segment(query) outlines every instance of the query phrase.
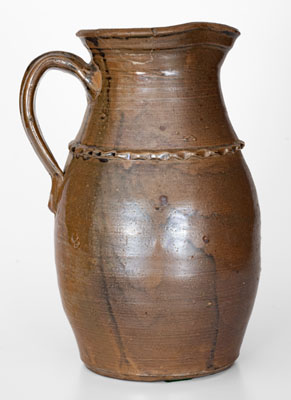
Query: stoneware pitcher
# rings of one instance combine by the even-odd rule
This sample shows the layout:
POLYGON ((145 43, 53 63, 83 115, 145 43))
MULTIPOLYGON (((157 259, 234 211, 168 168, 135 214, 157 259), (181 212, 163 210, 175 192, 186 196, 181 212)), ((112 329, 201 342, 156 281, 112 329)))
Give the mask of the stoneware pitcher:
POLYGON ((229 368, 237 358, 255 298, 260 270, 260 217, 255 188, 241 151, 244 144, 236 135, 230 123, 221 93, 219 77, 220 66, 240 32, 231 27, 212 23, 191 23, 177 26, 160 28, 83 30, 77 33, 92 56, 89 65, 76 55, 64 52, 49 52, 35 59, 26 70, 21 89, 20 100, 22 120, 30 142, 52 178, 52 188, 48 207, 55 215, 55 245, 58 279, 63 305, 77 340, 82 360, 88 368, 99 374, 122 379, 151 381, 158 380, 176 380, 211 374, 229 368), (49 68, 58 68, 76 75, 86 88, 88 104, 84 120, 77 136, 69 145, 69 153, 64 172, 58 165, 43 137, 34 112, 35 93, 40 78, 49 68))

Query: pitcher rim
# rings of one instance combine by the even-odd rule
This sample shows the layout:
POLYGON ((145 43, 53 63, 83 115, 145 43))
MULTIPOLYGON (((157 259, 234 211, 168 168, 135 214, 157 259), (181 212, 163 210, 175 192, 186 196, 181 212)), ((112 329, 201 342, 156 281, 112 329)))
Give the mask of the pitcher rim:
POLYGON ((235 38, 240 35, 240 32, 235 28, 231 26, 223 24, 218 23, 206 22, 191 22, 182 24, 163 27, 145 28, 123 28, 115 29, 117 28, 109 29, 89 29, 79 30, 76 34, 76 36, 81 37, 97 37, 101 39, 120 38, 143 38, 171 36, 173 35, 187 33, 197 30, 204 30, 212 31, 235 38))

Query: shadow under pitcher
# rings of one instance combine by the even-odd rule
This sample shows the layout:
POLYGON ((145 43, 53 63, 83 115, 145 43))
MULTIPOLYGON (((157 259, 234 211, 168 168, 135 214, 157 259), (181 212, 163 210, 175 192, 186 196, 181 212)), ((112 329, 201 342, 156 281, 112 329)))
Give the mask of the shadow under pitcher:
POLYGON ((123 379, 147 381, 184 379, 216 373, 230 367, 237 358, 254 302, 260 273, 260 216, 255 187, 241 152, 244 144, 236 135, 229 121, 221 92, 219 78, 220 66, 240 32, 231 27, 213 23, 191 23, 163 28, 83 30, 77 33, 91 54, 91 63, 87 63, 74 54, 63 52, 49 52, 35 59, 28 68, 23 79, 20 97, 21 116, 28 138, 52 178, 52 186, 49 207, 55 215, 55 249, 58 280, 63 306, 74 332, 83 362, 91 370, 102 375, 123 379), (69 145, 69 154, 64 170, 59 167, 42 134, 34 112, 34 99, 39 79, 50 68, 62 69, 77 76, 86 89, 88 104, 84 119, 76 138, 69 145))

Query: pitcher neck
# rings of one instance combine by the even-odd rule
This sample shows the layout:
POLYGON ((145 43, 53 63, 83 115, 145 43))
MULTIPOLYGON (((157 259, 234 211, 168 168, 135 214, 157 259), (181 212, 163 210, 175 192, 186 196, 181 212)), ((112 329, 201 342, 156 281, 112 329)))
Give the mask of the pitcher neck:
POLYGON ((187 148, 218 145, 237 139, 228 119, 220 90, 219 73, 221 64, 238 33, 222 31, 220 24, 217 29, 192 25, 188 29, 172 32, 141 32, 141 30, 128 36, 123 32, 98 33, 94 35, 82 30, 83 39, 92 54, 93 62, 97 64, 102 73, 102 90, 96 102, 90 105, 85 128, 80 131, 78 139, 89 145, 97 145, 104 148, 136 149, 159 148, 187 148))

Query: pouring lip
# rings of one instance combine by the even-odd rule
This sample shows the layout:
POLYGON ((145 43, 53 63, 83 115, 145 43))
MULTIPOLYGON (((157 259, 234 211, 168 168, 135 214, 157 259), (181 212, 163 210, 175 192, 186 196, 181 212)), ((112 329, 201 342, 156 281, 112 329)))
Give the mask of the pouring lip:
POLYGON ((102 39, 109 39, 144 38, 171 36, 173 35, 187 33, 197 30, 206 31, 213 31, 230 37, 235 38, 241 34, 236 28, 226 25, 217 23, 207 22, 192 22, 188 23, 164 27, 148 28, 132 28, 110 29, 90 29, 80 30, 75 34, 79 37, 96 37, 102 39))

